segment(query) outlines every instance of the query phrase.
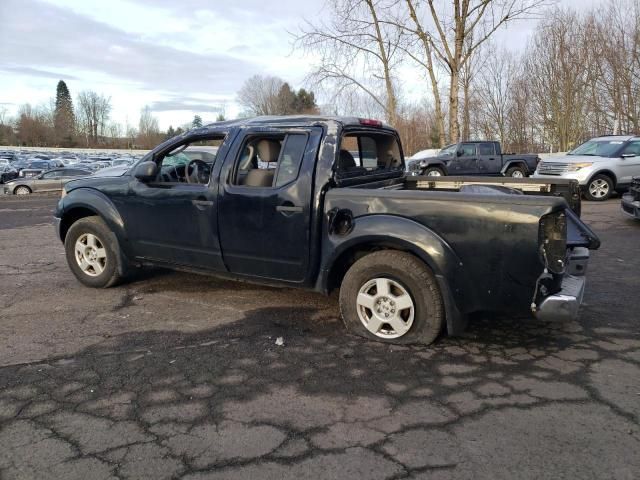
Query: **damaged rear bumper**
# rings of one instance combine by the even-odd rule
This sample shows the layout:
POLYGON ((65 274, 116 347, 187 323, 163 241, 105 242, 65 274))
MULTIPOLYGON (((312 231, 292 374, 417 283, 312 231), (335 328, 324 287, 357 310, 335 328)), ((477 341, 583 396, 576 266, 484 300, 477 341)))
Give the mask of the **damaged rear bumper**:
POLYGON ((585 288, 586 280, 585 276, 589 258, 589 249, 582 247, 573 250, 569 258, 566 272, 562 280, 561 287, 558 292, 543 298, 532 306, 533 314, 539 319, 545 321, 570 321, 577 318, 580 306, 582 302, 585 288))

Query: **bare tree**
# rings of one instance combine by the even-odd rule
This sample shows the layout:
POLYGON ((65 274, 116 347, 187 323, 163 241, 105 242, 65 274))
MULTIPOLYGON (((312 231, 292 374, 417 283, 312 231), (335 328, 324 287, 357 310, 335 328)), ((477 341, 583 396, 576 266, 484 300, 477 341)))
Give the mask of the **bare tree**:
POLYGON ((76 116, 79 121, 80 127, 86 137, 87 145, 97 145, 99 142, 99 136, 103 135, 111 112, 111 98, 104 96, 93 91, 83 91, 78 94, 77 103, 78 113, 76 116))
POLYGON ((284 84, 283 80, 277 77, 269 76, 254 75, 245 82, 238 93, 238 101, 247 111, 254 115, 273 115, 278 114, 279 106, 279 93, 284 84))
POLYGON ((144 148, 152 148, 160 142, 163 136, 160 131, 158 121, 152 114, 149 106, 145 106, 141 111, 137 137, 137 144, 144 148))
POLYGON ((402 50, 398 48, 403 32, 384 21, 390 7, 388 0, 327 0, 327 10, 333 13, 329 22, 307 23, 302 32, 296 39, 296 45, 306 51, 319 55, 319 60, 308 80, 316 85, 323 85, 326 91, 331 91, 331 100, 335 103, 351 96, 356 92, 363 93, 376 103, 390 124, 396 124, 399 101, 394 73, 402 56, 402 50))
POLYGON ((415 13, 411 17, 415 25, 415 32, 421 32, 424 37, 421 42, 425 47, 424 58, 430 58, 432 54, 445 66, 449 75, 449 136, 451 141, 456 141, 460 138, 459 109, 459 93, 461 72, 476 50, 490 38, 502 26, 514 20, 524 18, 535 13, 543 6, 550 3, 546 0, 452 0, 453 10, 442 0, 426 0, 425 8, 419 8, 419 0, 406 0, 409 9, 415 13), (433 35, 429 34, 430 30, 436 31, 433 35))

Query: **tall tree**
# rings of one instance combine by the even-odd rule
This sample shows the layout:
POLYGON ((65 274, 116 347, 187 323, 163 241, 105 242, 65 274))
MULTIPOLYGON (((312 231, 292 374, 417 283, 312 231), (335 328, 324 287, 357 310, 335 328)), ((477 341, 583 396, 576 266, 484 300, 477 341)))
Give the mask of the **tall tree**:
POLYGON ((192 128, 199 128, 203 126, 203 122, 201 117, 200 116, 196 114, 193 119, 192 122, 192 128))
POLYGON ((250 114, 257 115, 274 115, 278 114, 279 108, 279 101, 278 96, 281 89, 284 84, 283 80, 278 77, 255 75, 246 80, 238 93, 238 101, 250 114))
POLYGON ((54 127, 57 141, 63 146, 71 146, 73 143, 73 139, 75 131, 75 118, 72 99, 66 83, 62 80, 57 83, 54 113, 54 127))
POLYGON ((397 89, 396 68, 402 58, 402 52, 398 47, 402 32, 384 21, 384 15, 389 6, 389 0, 328 0, 328 11, 333 12, 329 23, 321 22, 308 22, 300 35, 296 39, 297 46, 316 55, 319 60, 309 78, 311 82, 324 85, 326 89, 332 92, 332 102, 337 103, 351 102, 354 95, 365 94, 376 104, 389 123, 396 124, 399 103, 397 89))
POLYGON ((546 0, 452 0, 452 8, 442 0, 426 0, 425 9, 419 9, 419 0, 406 0, 411 9, 416 12, 414 20, 417 30, 424 32, 436 31, 434 35, 424 33, 427 42, 421 41, 425 46, 425 58, 434 53, 437 59, 445 66, 449 76, 449 132, 450 142, 458 141, 460 137, 459 104, 460 75, 464 67, 478 48, 496 33, 500 27, 512 21, 532 14, 550 1, 546 0))
POLYGON ((141 111, 138 130, 138 135, 136 140, 138 145, 144 148, 152 148, 162 140, 162 135, 159 128, 158 120, 152 114, 149 106, 145 106, 141 111))
POLYGON ((111 111, 111 98, 104 96, 93 91, 83 91, 78 94, 78 115, 80 126, 85 135, 88 146, 96 146, 99 142, 99 137, 103 135, 108 122, 111 111))

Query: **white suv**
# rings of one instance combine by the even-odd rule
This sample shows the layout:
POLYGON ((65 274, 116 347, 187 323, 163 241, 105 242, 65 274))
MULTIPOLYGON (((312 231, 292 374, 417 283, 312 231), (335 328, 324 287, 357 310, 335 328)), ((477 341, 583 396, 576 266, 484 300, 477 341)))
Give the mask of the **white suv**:
POLYGON ((628 188, 634 176, 640 176, 640 136, 606 136, 591 139, 565 155, 543 159, 538 165, 533 177, 544 178, 554 177, 559 178, 573 179, 578 181, 585 196, 589 200, 602 201, 608 199, 614 191, 623 191, 628 188))

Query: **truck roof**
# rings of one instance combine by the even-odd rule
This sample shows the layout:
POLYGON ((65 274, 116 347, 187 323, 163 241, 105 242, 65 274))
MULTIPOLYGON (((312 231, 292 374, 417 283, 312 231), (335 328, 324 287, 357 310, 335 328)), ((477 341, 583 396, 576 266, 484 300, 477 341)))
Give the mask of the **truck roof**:
POLYGON ((628 141, 638 137, 634 135, 607 135, 609 136, 604 136, 592 138, 591 140, 598 141, 605 141, 609 140, 628 141))
POLYGON ((215 129, 246 126, 265 125, 280 125, 284 124, 291 125, 313 125, 321 123, 338 123, 344 126, 376 126, 389 129, 393 128, 381 121, 348 116, 303 115, 287 115, 283 116, 262 116, 246 118, 217 122, 209 124, 202 128, 215 129))

